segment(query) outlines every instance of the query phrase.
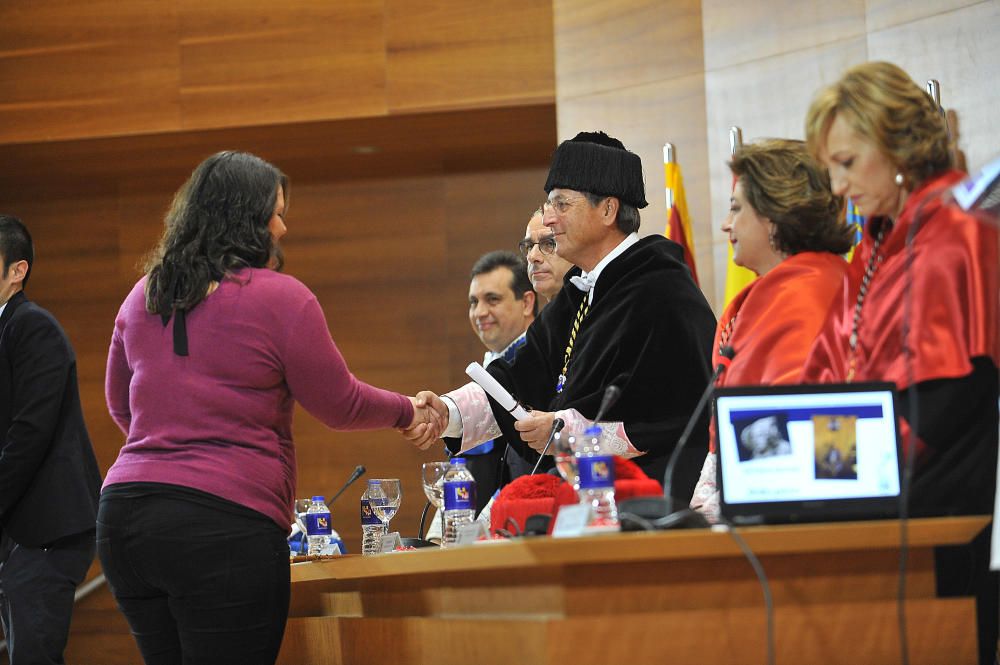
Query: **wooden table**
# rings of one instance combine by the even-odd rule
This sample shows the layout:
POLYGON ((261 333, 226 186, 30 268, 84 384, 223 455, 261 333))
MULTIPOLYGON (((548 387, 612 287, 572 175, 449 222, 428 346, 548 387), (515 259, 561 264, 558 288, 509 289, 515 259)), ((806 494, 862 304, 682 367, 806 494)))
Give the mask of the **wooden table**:
MULTIPOLYGON (((457 665, 519 664, 572 665, 627 663, 766 663, 766 618, 761 586, 730 533, 701 530, 650 533, 626 533, 574 539, 535 538, 443 550, 428 550, 296 564, 292 568, 292 609, 279 663, 364 665, 370 663, 457 665)), ((763 563, 774 596, 777 663, 782 665, 900 663, 897 596, 900 527, 897 520, 741 528, 739 532, 763 563)), ((986 516, 910 520, 906 610, 912 664, 976 663, 975 607, 973 598, 936 598, 932 546, 968 543, 987 523, 986 516)))

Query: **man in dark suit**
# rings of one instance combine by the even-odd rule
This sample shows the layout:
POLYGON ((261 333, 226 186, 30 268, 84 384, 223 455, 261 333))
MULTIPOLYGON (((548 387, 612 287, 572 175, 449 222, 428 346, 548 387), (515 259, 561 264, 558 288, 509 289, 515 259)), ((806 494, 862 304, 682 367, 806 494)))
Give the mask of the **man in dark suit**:
POLYGON ((51 314, 27 300, 23 291, 31 271, 34 253, 31 237, 24 225, 15 217, 0 214, 0 432, 0 617, 8 644, 11 665, 62 664, 76 587, 82 581, 94 557, 96 512, 101 477, 83 418, 79 394, 75 355, 63 330, 51 314))

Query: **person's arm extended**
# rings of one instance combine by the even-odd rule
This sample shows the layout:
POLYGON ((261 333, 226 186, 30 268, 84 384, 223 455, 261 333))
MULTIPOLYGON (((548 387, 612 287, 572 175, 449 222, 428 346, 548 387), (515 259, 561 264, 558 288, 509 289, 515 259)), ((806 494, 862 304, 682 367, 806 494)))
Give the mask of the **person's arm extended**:
POLYGON ((331 428, 342 430, 353 430, 409 427, 414 419, 413 403, 408 397, 364 383, 352 374, 331 336, 322 311, 315 297, 309 297, 302 305, 295 319, 287 323, 286 334, 281 350, 286 380, 292 395, 304 408, 331 428))

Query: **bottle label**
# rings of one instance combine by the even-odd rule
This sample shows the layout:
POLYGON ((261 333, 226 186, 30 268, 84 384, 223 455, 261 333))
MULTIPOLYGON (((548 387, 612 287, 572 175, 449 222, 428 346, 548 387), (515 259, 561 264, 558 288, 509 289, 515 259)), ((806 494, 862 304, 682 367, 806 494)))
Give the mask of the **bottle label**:
MULTIPOLYGON (((370 499, 364 497, 361 501, 361 522, 362 526, 382 526, 383 523, 374 512, 371 506, 370 499)), ((383 499, 374 499, 374 501, 386 501, 383 499)))
POLYGON ((330 517, 330 512, 324 512, 322 513, 307 513, 305 517, 305 524, 308 536, 329 535, 332 533, 330 517))
POLYGON ((579 485, 581 489, 613 488, 615 479, 614 472, 614 462, 612 456, 597 455, 599 456, 582 456, 578 459, 579 465, 579 485))
POLYGON ((446 511, 453 510, 475 510, 476 504, 476 485, 474 481, 465 480, 463 481, 449 481, 444 484, 444 508, 446 511))

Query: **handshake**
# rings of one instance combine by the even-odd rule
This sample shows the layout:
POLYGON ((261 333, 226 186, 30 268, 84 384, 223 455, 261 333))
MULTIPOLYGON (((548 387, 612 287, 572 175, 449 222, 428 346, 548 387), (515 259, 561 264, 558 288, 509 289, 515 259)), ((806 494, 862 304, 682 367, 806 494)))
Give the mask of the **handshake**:
MULTIPOLYGON (((437 439, 441 438, 449 423, 449 409, 441 397, 430 391, 422 391, 410 398, 414 408, 414 418, 408 427, 399 430, 402 436, 422 451, 428 449, 437 439)), ((462 431, 463 451, 469 445, 489 440, 490 436, 476 436, 487 429, 484 424, 495 423, 483 390, 471 391, 481 399, 468 399, 469 394, 459 390, 449 394, 455 396, 459 410, 464 414, 469 413, 462 419, 474 421, 480 427, 473 427, 474 432, 462 431)), ((556 413, 531 410, 528 417, 515 421, 514 426, 522 442, 538 452, 542 452, 552 432, 552 426, 556 413)))
POLYGON ((441 437, 449 422, 449 411, 447 406, 437 394, 429 391, 421 391, 414 397, 410 397, 414 410, 413 420, 408 427, 397 430, 411 443, 421 450, 425 450, 431 446, 433 442, 441 437))

